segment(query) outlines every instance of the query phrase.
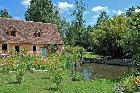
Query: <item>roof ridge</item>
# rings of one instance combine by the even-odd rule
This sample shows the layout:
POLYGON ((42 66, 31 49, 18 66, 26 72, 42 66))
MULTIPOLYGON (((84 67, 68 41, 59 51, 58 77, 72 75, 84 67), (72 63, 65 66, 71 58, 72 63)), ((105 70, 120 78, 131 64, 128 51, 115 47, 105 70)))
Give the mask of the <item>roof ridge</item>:
POLYGON ((0 21, 1 19, 4 20, 2 19, 7 20, 16 21, 29 23, 33 23, 42 24, 51 25, 55 25, 57 24, 51 23, 46 23, 40 22, 28 21, 22 19, 22 20, 15 19, 11 18, 4 18, 0 17, 0 21))

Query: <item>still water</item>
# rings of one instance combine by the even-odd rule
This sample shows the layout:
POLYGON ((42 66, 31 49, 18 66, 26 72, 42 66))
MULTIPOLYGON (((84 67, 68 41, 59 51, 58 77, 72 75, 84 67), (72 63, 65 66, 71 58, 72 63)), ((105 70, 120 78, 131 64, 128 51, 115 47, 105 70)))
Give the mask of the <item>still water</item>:
POLYGON ((86 63, 88 64, 84 64, 77 67, 77 70, 81 72, 86 80, 94 79, 98 78, 109 79, 115 79, 126 74, 130 73, 137 70, 135 69, 137 68, 132 67, 128 67, 130 68, 123 66, 118 66, 110 65, 102 64, 90 63, 86 63))

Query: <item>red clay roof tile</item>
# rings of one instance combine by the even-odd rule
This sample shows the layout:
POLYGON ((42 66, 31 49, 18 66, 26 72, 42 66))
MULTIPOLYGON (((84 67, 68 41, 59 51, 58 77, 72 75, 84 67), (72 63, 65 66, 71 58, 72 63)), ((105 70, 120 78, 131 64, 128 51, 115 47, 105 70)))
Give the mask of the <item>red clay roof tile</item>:
POLYGON ((25 43, 40 44, 63 44, 63 42, 58 31, 57 32, 57 28, 56 25, 50 23, 46 23, 34 22, 19 20, 7 19, 0 18, 0 42, 4 42, 11 43, 9 42, 15 43, 13 42, 17 43, 17 42, 21 43, 25 43), (8 36, 6 34, 7 31, 16 31, 16 37, 8 36), (40 31, 41 33, 41 37, 35 37, 33 36, 36 31, 40 31))

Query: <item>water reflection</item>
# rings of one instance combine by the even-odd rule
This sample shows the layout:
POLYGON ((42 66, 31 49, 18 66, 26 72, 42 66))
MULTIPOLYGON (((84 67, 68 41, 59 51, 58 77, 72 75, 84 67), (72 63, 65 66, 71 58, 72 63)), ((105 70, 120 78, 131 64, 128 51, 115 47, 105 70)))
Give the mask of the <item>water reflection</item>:
POLYGON ((78 71, 80 71, 83 75, 86 80, 98 78, 112 79, 119 78, 117 77, 122 76, 128 73, 130 73, 136 70, 137 69, 133 67, 129 68, 124 66, 120 66, 108 65, 102 64, 90 63, 88 64, 84 64, 78 67, 77 66, 78 71))

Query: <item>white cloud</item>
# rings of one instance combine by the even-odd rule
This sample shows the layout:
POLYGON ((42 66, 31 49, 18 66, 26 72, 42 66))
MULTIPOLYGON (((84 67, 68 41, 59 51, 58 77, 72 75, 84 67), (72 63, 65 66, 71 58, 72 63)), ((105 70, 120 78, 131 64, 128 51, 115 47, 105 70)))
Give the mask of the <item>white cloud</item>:
POLYGON ((27 6, 30 5, 30 1, 32 0, 22 0, 21 4, 25 6, 25 7, 29 7, 27 6))
POLYGON ((68 10, 69 8, 73 8, 75 6, 72 4, 67 3, 69 2, 58 2, 58 8, 60 8, 60 10, 68 10))
POLYGON ((106 5, 105 7, 101 6, 95 6, 97 7, 93 7, 92 10, 94 12, 99 12, 104 11, 108 12, 108 7, 106 5))
POLYGON ((124 11, 119 10, 118 9, 117 14, 120 15, 125 12, 122 12, 124 11))
POLYGON ((117 11, 113 10, 113 14, 114 13, 118 15, 120 15, 125 12, 122 11, 120 10, 117 11))
POLYGON ((140 9, 135 9, 135 12, 140 12, 140 9))

